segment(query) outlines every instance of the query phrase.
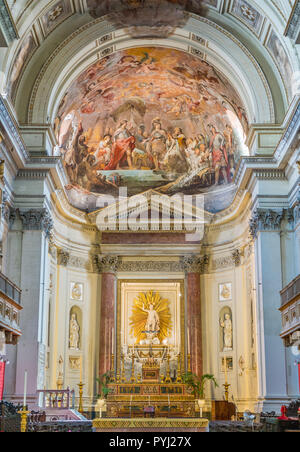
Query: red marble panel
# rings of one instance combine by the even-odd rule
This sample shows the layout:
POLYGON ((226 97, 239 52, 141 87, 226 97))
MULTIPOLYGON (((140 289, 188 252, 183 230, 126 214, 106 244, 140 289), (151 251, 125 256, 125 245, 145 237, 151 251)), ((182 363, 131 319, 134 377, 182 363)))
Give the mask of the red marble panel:
POLYGON ((102 375, 107 372, 111 369, 112 341, 112 332, 115 326, 115 282, 116 278, 114 274, 110 273, 103 273, 102 276, 101 307, 100 330, 100 349, 99 370, 99 374, 102 375))
POLYGON ((187 243, 192 244, 201 242, 196 242, 186 241, 186 234, 180 233, 118 233, 102 233, 102 244, 183 244, 187 243))

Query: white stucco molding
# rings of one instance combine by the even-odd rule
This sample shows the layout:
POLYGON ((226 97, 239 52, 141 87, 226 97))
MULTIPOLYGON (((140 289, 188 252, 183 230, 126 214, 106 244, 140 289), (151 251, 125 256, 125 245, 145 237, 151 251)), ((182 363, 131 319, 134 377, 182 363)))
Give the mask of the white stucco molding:
POLYGON ((296 0, 293 7, 286 29, 284 34, 290 38, 294 42, 299 38, 300 34, 300 0, 296 0))
POLYGON ((29 158, 29 155, 24 142, 19 132, 18 125, 9 107, 9 105, 4 98, 0 94, 0 122, 8 136, 8 138, 12 144, 16 153, 15 159, 20 165, 24 165, 29 158))

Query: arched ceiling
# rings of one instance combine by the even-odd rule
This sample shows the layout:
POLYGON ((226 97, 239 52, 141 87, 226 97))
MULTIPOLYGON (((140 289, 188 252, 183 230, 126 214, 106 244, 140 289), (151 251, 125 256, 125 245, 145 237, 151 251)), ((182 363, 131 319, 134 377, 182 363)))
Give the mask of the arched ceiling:
MULTIPOLYGON (((200 131, 204 136, 210 123, 226 139, 226 123, 232 128, 237 147, 236 156, 247 152, 246 134, 256 126, 281 124, 294 97, 294 75, 299 69, 297 47, 284 33, 291 21, 294 3, 289 0, 267 0, 263 2, 239 0, 102 0, 9 0, 8 2, 19 38, 12 41, 7 49, 0 49, 1 65, 3 69, 0 80, 0 87, 15 111, 16 118, 23 127, 49 127, 53 131, 52 141, 60 146, 61 152, 67 152, 69 143, 76 137, 76 127, 82 127, 81 141, 93 150, 96 141, 106 133, 115 136, 122 119, 133 120, 136 140, 138 123, 144 124, 148 136, 152 133, 154 119, 160 118, 160 127, 171 135, 178 126, 187 139, 195 138, 193 109, 201 109, 206 102, 207 113, 197 111, 200 131), (149 95, 140 87, 129 93, 123 104, 121 90, 137 76, 134 69, 140 70, 140 84, 151 84, 151 67, 159 71, 161 78, 149 95), (132 65, 126 77, 118 73, 118 82, 108 87, 113 78, 113 72, 97 72, 107 61, 115 63, 123 71, 122 57, 132 65), (136 111, 129 118, 116 115, 127 106, 145 111, 144 116, 136 118, 136 111), (173 65, 163 67, 164 58, 157 57, 165 53, 175 55, 173 65), (175 86, 180 79, 183 84, 194 83, 191 93, 187 93, 188 88, 175 86), (89 84, 85 77, 94 70, 98 75, 89 84), (204 86, 195 76, 195 66, 199 68, 204 86), (163 95, 168 74, 168 96, 163 95), (157 106, 152 106, 150 98, 156 95, 157 106), (109 125, 108 117, 113 117, 113 123, 109 125), (92 137, 91 129, 97 129, 92 137), (181 62, 177 57, 181 53, 181 62), (102 79, 105 75, 108 81, 102 79)), ((223 166, 227 172, 220 170, 219 180, 208 183, 229 184, 234 172, 228 160, 223 166)), ((154 172, 161 169, 162 163, 142 161, 142 156, 134 166, 142 165, 154 172)), ((78 179, 74 181, 89 192, 98 188, 78 179)), ((227 206, 232 200, 232 191, 227 200, 227 206)), ((217 210, 226 207, 222 202, 217 210)), ((132 165, 127 158, 126 166, 132 165)))
MULTIPOLYGON (((58 63, 58 50, 72 42, 73 54, 84 63, 89 64, 92 47, 99 52, 106 40, 119 51, 116 41, 118 30, 122 29, 127 36, 127 47, 133 46, 131 40, 151 35, 158 39, 172 40, 177 34, 177 42, 180 38, 180 30, 187 31, 181 35, 182 40, 188 37, 193 41, 194 51, 198 51, 200 57, 208 55, 209 61, 219 69, 223 66, 230 65, 234 68, 232 78, 239 72, 238 79, 247 77, 244 62, 240 65, 240 56, 234 47, 240 47, 250 60, 248 64, 256 65, 256 76, 248 85, 259 83, 264 84, 265 97, 269 108, 269 114, 258 115, 250 101, 244 102, 249 114, 251 122, 281 122, 292 96, 292 73, 299 69, 294 67, 296 59, 292 57, 295 51, 288 39, 282 39, 282 35, 287 23, 292 7, 292 1, 265 0, 261 10, 261 2, 238 0, 229 1, 217 0, 120 0, 101 1, 95 0, 59 0, 53 1, 39 0, 8 1, 20 38, 12 43, 8 52, 2 56, 4 71, 1 91, 8 91, 16 107, 18 117, 23 124, 31 121, 24 113, 38 88, 37 81, 41 78, 50 59, 58 63), (231 43, 228 48, 226 37, 230 37, 231 43), (18 87, 22 93, 18 102, 18 87), (109 30, 114 36, 107 36, 109 30), (82 39, 76 41, 79 34, 82 39), (203 27, 203 19, 205 24, 210 26, 203 27), (140 26, 133 25, 140 22, 140 26), (222 38, 226 45, 222 45, 222 38)), ((242 80, 244 87, 242 95, 252 97, 252 103, 255 102, 249 86, 242 80)), ((254 89, 261 100, 261 89, 256 85, 254 89)), ((73 74, 70 70, 69 79, 73 79, 73 74)), ((240 91, 238 81, 235 86, 240 91)), ((123 36, 123 48, 126 40, 123 36)))

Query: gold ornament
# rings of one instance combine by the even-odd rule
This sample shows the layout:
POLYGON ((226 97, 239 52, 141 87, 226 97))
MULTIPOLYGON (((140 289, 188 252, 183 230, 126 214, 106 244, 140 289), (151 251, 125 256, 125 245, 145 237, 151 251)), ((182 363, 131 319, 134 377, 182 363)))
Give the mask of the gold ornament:
POLYGON ((167 299, 163 299, 158 293, 153 293, 153 291, 149 291, 148 293, 140 293, 137 299, 134 300, 134 305, 132 311, 132 315, 130 319, 130 325, 131 329, 130 333, 134 335, 137 345, 141 340, 147 339, 146 328, 149 323, 149 311, 154 312, 157 318, 156 325, 156 331, 147 331, 147 333, 159 339, 160 343, 165 339, 170 337, 172 326, 171 315, 169 307, 169 302, 167 299))

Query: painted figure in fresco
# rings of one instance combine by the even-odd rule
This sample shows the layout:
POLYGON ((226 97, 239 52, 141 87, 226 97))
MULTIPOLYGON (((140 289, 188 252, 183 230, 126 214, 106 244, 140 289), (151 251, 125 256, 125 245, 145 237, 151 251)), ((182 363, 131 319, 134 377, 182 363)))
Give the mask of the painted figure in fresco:
POLYGON ((139 169, 142 167, 152 167, 153 163, 153 159, 150 153, 147 149, 148 149, 149 137, 146 131, 145 125, 141 124, 139 127, 135 136, 136 140, 136 146, 133 152, 133 164, 134 168, 139 169))
POLYGON ((111 152, 112 150, 110 145, 111 143, 111 136, 109 135, 105 135, 103 139, 99 143, 97 148, 94 154, 96 160, 95 163, 94 168, 97 170, 101 170, 106 167, 109 163, 111 158, 111 152))
POLYGON ((152 155, 154 163, 155 170, 160 170, 160 165, 161 159, 163 158, 166 151, 167 132, 162 128, 161 119, 157 118, 152 121, 152 130, 150 140, 148 146, 148 152, 152 155))
POLYGON ((112 149, 112 153, 110 161, 108 165, 103 169, 107 170, 111 170, 120 169, 120 166, 126 162, 131 170, 133 168, 132 159, 132 152, 135 147, 135 138, 132 134, 128 129, 128 120, 123 120, 120 124, 114 135, 114 143, 112 149))
POLYGON ((64 160, 67 172, 71 182, 73 183, 76 182, 77 176, 77 165, 75 148, 79 137, 82 133, 82 127, 81 123, 78 124, 76 120, 73 120, 72 125, 72 132, 69 139, 66 150, 64 154, 64 160))
POLYGON ((211 134, 210 141, 210 147, 212 154, 212 164, 215 171, 215 185, 219 184, 220 177, 220 173, 222 173, 224 180, 227 185, 228 181, 227 170, 228 162, 228 158, 226 150, 224 146, 224 137, 221 133, 217 132, 216 128, 212 125, 208 125, 211 134))
POLYGON ((168 150, 164 160, 164 164, 168 172, 173 173, 185 173, 188 169, 188 164, 186 158, 185 152, 186 144, 186 138, 181 128, 176 127, 172 135, 169 133, 167 143, 168 150))
POLYGON ((246 154, 245 136, 248 125, 246 114, 238 94, 209 63, 176 50, 150 47, 117 52, 100 60, 81 74, 69 89, 59 107, 56 124, 58 143, 70 181, 70 187, 80 195, 80 186, 84 197, 90 189, 95 193, 114 192, 120 181, 120 174, 116 174, 116 170, 128 170, 122 176, 122 183, 127 184, 130 196, 152 186, 163 193, 173 193, 180 190, 201 191, 208 189, 213 185, 228 184, 233 180, 238 160, 241 154, 246 154), (145 170, 145 188, 142 178, 133 172, 145 170), (101 137, 100 143, 94 141, 97 136, 101 137))
POLYGON ((232 126, 228 124, 227 123, 225 131, 223 133, 225 140, 225 146, 228 157, 228 160, 230 172, 230 176, 231 180, 234 176, 235 172, 235 149, 236 149, 232 126))
POLYGON ((193 171, 199 168, 199 164, 201 163, 201 159, 200 150, 197 146, 197 139, 195 138, 188 138, 186 144, 187 142, 187 147, 185 151, 187 160, 189 167, 190 170, 193 171))

